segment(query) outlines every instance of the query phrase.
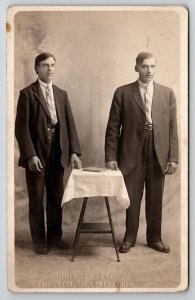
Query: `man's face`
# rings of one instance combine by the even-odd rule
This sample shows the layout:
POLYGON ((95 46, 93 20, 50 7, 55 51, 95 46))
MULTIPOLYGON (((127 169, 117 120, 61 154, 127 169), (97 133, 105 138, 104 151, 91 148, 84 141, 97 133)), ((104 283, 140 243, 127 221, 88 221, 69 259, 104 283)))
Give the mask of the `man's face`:
POLYGON ((55 66, 55 61, 53 57, 50 57, 45 60, 41 61, 37 67, 36 65, 36 71, 38 75, 39 79, 46 83, 50 83, 52 81, 52 77, 54 72, 55 66))
POLYGON ((154 57, 150 57, 152 58, 147 58, 143 60, 141 64, 136 65, 136 70, 139 74, 139 78, 142 82, 147 83, 148 83, 152 80, 153 80, 154 75, 155 71, 155 68, 156 62, 154 57))

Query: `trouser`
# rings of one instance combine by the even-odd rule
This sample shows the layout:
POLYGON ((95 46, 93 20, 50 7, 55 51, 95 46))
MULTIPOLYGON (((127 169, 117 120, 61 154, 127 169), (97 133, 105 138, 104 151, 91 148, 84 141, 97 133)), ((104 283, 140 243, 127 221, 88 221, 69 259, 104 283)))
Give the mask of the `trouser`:
POLYGON ((134 242, 136 241, 139 225, 139 221, 141 202, 143 196, 144 186, 145 183, 145 205, 146 221, 147 225, 146 234, 147 242, 161 241, 161 232, 162 210, 162 201, 164 185, 164 175, 161 169, 155 152, 154 145, 153 131, 145 130, 145 138, 142 150, 138 155, 137 163, 135 169, 129 174, 124 176, 124 180, 126 185, 130 200, 130 207, 126 211, 126 230, 124 240, 134 242))
POLYGON ((41 172, 32 172, 26 167, 26 180, 29 197, 29 220, 32 239, 34 244, 39 245, 46 243, 50 244, 54 243, 61 238, 62 234, 61 224, 62 226, 62 215, 61 202, 63 194, 63 179, 64 169, 61 165, 60 160, 61 153, 59 139, 59 129, 56 129, 52 134, 52 138, 48 157, 46 165, 41 172), (45 226, 45 219, 43 199, 44 195, 44 189, 46 186, 46 229, 45 226))

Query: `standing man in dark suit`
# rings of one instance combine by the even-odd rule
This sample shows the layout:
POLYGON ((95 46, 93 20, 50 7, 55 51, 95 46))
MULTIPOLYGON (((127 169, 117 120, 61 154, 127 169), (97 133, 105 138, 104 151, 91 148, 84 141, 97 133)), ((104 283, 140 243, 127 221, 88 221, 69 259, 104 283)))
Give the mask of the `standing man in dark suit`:
POLYGON ((18 102, 15 129, 16 138, 18 142, 20 152, 19 165, 25 168, 26 176, 26 180, 29 197, 29 220, 32 239, 35 248, 35 252, 39 254, 47 254, 50 247, 56 247, 62 249, 66 248, 65 242, 61 239, 62 233, 62 215, 61 202, 63 194, 63 180, 64 170, 69 164, 73 167, 82 168, 79 156, 81 152, 79 142, 71 109, 66 91, 60 89, 52 83, 52 77, 54 72, 56 59, 51 53, 42 53, 35 58, 35 70, 38 76, 37 81, 20 91, 18 102), (47 193, 46 214, 46 231, 45 228, 43 198, 45 185, 47 193))
POLYGON ((176 172, 178 160, 178 142, 176 112, 176 101, 174 93, 170 88, 160 85, 153 81, 153 77, 155 72, 156 60, 152 53, 142 52, 137 56, 136 61, 135 71, 139 73, 139 77, 137 81, 120 87, 115 91, 112 103, 106 132, 105 147, 105 154, 106 166, 111 169, 118 169, 118 165, 123 174, 130 200, 130 206, 126 212, 126 230, 123 242, 118 250, 122 253, 126 253, 135 245, 136 241, 139 224, 140 207, 145 183, 146 197, 146 205, 145 209, 146 213, 147 229, 146 234, 148 246, 157 251, 166 253, 170 252, 170 248, 162 242, 161 233, 162 207, 162 201, 165 175, 170 175, 176 172))

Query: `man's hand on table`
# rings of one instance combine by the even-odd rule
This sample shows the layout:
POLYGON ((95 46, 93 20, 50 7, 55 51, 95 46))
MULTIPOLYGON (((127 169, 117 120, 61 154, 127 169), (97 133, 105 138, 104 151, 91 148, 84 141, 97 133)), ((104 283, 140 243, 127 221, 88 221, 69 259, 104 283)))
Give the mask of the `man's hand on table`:
POLYGON ((113 170, 119 170, 118 166, 117 161, 109 161, 105 163, 106 168, 113 170))
POLYGON ((77 169, 81 169, 82 167, 82 163, 77 154, 76 153, 72 153, 74 154, 71 154, 70 165, 72 169, 77 168, 77 169))
POLYGON ((175 173, 177 169, 177 166, 178 164, 174 162, 167 162, 166 168, 165 171, 165 175, 171 175, 175 173))

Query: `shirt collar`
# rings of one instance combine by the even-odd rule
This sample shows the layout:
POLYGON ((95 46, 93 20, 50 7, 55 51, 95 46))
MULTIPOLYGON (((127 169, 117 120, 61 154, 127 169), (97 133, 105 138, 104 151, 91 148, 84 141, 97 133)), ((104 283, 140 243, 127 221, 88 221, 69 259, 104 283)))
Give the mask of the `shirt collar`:
POLYGON ((143 82, 138 78, 139 85, 141 88, 146 89, 147 85, 149 88, 153 87, 154 81, 153 80, 151 81, 147 84, 143 82))
POLYGON ((47 89, 48 85, 51 90, 52 88, 52 82, 51 82, 48 84, 44 82, 40 79, 38 77, 38 79, 40 86, 44 88, 45 89, 47 89))

